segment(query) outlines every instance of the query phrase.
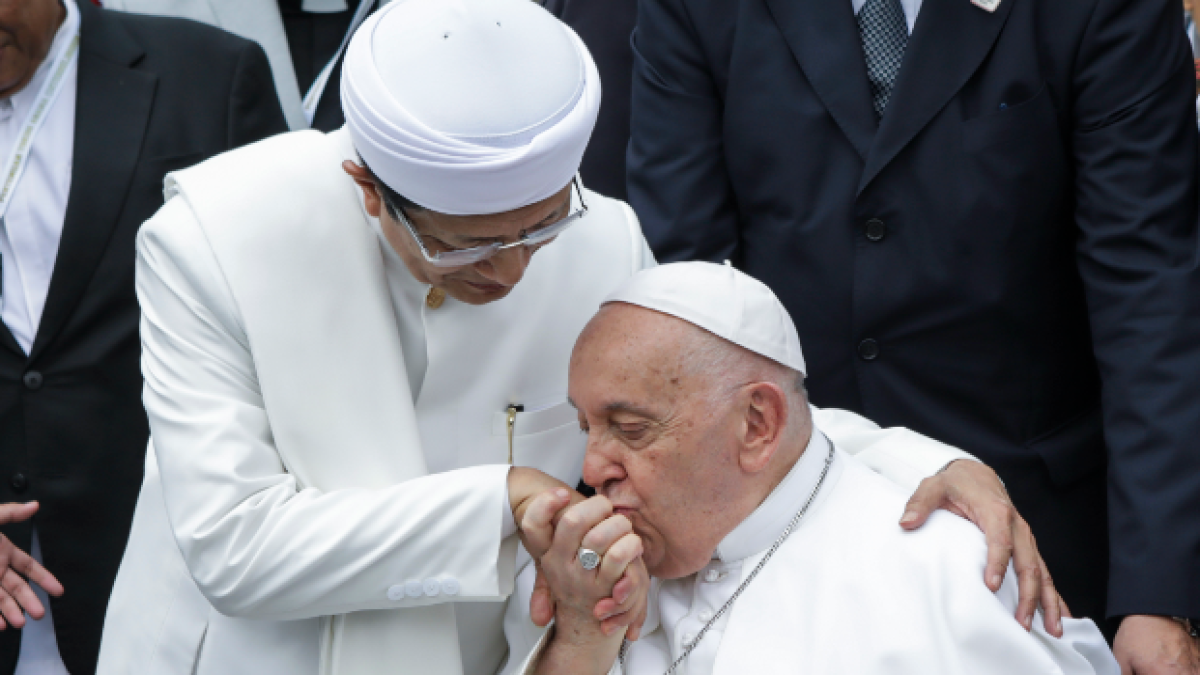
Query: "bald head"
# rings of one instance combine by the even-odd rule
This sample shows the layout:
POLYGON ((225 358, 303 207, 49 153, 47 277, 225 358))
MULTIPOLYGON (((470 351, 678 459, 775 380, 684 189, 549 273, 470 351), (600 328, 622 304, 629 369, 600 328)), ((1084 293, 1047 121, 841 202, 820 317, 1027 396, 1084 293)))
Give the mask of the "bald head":
POLYGON ((650 573, 667 579, 690 574, 707 564, 720 540, 758 506, 794 465, 807 444, 812 427, 798 372, 725 340, 676 317, 616 301, 604 306, 582 332, 571 361, 570 395, 590 436, 583 479, 611 499, 619 512, 630 517, 645 546, 650 573))

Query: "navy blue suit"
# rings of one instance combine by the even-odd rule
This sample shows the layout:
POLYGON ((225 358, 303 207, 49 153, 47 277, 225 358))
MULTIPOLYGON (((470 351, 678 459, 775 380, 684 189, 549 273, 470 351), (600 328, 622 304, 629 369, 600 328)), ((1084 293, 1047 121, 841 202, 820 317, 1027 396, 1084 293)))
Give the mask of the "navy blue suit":
POLYGON ((632 58, 630 39, 636 20, 637 0, 543 0, 543 6, 575 31, 587 46, 596 64, 602 83, 602 101, 599 115, 581 164, 580 175, 589 189, 617 199, 626 200, 626 149, 629 137, 632 58))
POLYGON ((992 14, 965 0, 924 0, 888 109, 876 123, 851 0, 641 0, 635 33, 629 196, 659 260, 728 259, 775 289, 797 324, 810 366, 809 387, 814 404, 856 410, 883 425, 902 425, 969 450, 997 470, 1035 534, 1059 589, 1075 613, 1097 617, 1139 613, 1200 616, 1200 274, 1197 267, 1197 150, 1193 66, 1177 0, 1003 0, 992 14))

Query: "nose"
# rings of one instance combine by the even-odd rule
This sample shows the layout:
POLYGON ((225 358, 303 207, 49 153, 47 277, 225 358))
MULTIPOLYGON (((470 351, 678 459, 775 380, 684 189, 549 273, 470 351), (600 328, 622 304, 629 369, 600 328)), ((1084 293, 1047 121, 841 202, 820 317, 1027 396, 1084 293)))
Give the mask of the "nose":
POLYGON ((598 490, 611 481, 619 481, 625 479, 627 475, 623 466, 618 462, 618 458, 612 456, 607 452, 602 443, 594 442, 589 439, 584 461, 582 478, 585 483, 598 490))
POLYGON ((531 253, 526 246, 515 246, 515 247, 501 251, 492 257, 476 264, 476 270, 482 275, 492 281, 507 286, 514 286, 522 279, 531 259, 531 253))

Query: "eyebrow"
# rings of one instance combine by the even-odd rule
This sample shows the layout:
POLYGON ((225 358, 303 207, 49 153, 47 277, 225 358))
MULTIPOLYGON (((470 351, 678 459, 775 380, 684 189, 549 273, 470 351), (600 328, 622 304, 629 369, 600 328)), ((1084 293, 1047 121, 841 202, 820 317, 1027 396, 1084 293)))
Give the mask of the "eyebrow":
MULTIPOLYGON (((484 244, 497 242, 503 237, 468 237, 456 234, 445 232, 446 237, 441 237, 435 234, 433 236, 445 239, 446 238, 452 238, 465 244, 484 244)), ((527 235, 553 223, 547 222, 552 219, 565 207, 569 210, 571 201, 568 199, 566 204, 557 208, 540 221, 530 227, 521 231, 527 235)))
MULTIPOLYGON (((630 412, 651 419, 657 418, 650 410, 632 403, 624 401, 615 401, 605 405, 604 410, 609 413, 616 412, 630 412)), ((567 401, 572 407, 578 410, 577 404, 568 396, 567 401)))
POLYGON ((609 413, 620 412, 627 412, 651 419, 655 419, 658 417, 648 409, 633 403, 624 401, 616 401, 608 403, 604 406, 604 410, 609 413))

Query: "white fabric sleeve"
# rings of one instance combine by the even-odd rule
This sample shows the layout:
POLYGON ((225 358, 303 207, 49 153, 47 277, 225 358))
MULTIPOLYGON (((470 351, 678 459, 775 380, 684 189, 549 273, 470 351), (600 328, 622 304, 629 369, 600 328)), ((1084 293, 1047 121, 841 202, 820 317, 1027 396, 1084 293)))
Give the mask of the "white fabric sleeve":
POLYGON ((640 222, 632 208, 626 202, 619 202, 624 212, 629 227, 633 249, 631 258, 632 262, 632 273, 657 266, 657 262, 651 249, 640 227, 640 222))
POLYGON ((847 410, 810 406, 814 426, 825 434, 834 445, 859 459, 874 471, 909 491, 915 491, 921 480, 935 474, 952 461, 959 459, 978 460, 970 454, 902 427, 883 428, 861 416, 847 410))
POLYGON ((507 478, 508 472, 506 472, 506 481, 504 491, 505 499, 505 503, 508 507, 501 509, 502 513, 502 521, 501 538, 506 539, 517 534, 518 530, 514 515, 511 508, 511 502, 507 485, 507 478))
MULTIPOLYGON (((1120 675, 1120 667, 1100 630, 1091 619, 1062 618, 1063 638, 1054 638, 1045 630, 1042 612, 1039 608, 1032 620, 1032 629, 1029 634, 1033 637, 1037 647, 1046 653, 1064 675, 1120 675)), ((1016 574, 1010 562, 1003 584, 996 595, 1005 611, 1003 619, 996 622, 1002 624, 1014 615, 1019 601, 1019 594, 1016 574)), ((980 630, 979 640, 986 640, 985 630, 980 630)), ((1011 630, 1011 626, 1005 625, 1006 630, 1011 630)))
POLYGON ((174 538, 199 589, 219 612, 230 616, 282 620, 460 601, 500 600, 512 591, 517 538, 502 538, 502 514, 508 511, 507 466, 481 466, 422 477, 379 490, 351 489, 326 492, 301 486, 285 468, 274 445, 271 423, 258 385, 251 350, 232 295, 200 227, 183 199, 173 199, 141 229, 137 248, 137 291, 142 310, 144 397, 162 482, 165 506, 174 538))
POLYGON ((503 626, 509 652, 506 662, 497 675, 513 675, 525 672, 531 654, 540 649, 549 628, 536 626, 530 618, 529 607, 536 576, 536 568, 531 561, 525 565, 517 576, 514 593, 509 598, 504 617, 503 626))

